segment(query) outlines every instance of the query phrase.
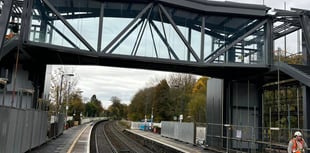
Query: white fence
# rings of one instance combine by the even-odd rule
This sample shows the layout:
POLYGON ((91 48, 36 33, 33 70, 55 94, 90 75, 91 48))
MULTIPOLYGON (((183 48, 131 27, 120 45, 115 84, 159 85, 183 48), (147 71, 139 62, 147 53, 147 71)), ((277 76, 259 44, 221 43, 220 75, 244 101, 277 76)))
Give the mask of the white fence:
POLYGON ((145 126, 147 130, 148 129, 151 128, 152 124, 151 126, 152 123, 154 128, 155 126, 161 128, 161 123, 155 123, 145 122, 147 123, 143 122, 131 122, 131 126, 130 129, 137 130, 138 129, 142 129, 140 130, 144 129, 145 126))
POLYGON ((81 124, 87 123, 92 121, 105 120, 109 118, 105 117, 90 117, 88 118, 84 118, 81 120, 81 124))

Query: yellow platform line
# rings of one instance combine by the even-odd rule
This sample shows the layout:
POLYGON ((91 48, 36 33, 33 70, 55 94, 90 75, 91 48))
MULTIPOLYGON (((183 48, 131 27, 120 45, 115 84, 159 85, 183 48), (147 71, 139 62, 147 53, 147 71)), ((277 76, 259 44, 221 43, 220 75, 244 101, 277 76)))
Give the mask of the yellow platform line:
POLYGON ((68 153, 72 153, 72 151, 78 140, 84 131, 88 128, 89 124, 81 131, 83 132, 80 132, 78 136, 77 136, 72 144, 67 152, 68 153))

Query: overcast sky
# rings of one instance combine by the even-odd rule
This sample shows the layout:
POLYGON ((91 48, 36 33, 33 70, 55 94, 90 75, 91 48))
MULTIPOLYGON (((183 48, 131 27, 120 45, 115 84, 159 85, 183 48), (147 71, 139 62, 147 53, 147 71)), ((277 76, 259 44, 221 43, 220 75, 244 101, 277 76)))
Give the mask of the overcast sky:
MULTIPOLYGON (((66 72, 64 73, 74 73, 74 77, 79 81, 76 88, 80 88, 83 92, 82 91, 83 100, 87 102, 93 94, 102 102, 103 107, 107 108, 111 104, 110 100, 112 96, 116 96, 121 99, 121 103, 129 104, 133 96, 141 89, 152 86, 160 80, 168 77, 172 73, 170 72, 154 71, 138 69, 130 69, 113 67, 95 66, 80 66, 66 65, 68 66, 63 66, 66 72)), ((58 66, 54 65, 53 68, 53 72, 58 66)))
MULTIPOLYGON (((102 103, 103 107, 107 108, 111 104, 110 99, 112 96, 116 96, 120 98, 122 103, 129 104, 134 94, 141 89, 148 87, 156 82, 156 79, 160 79, 167 78, 171 73, 168 72, 152 71, 137 69, 132 69, 118 68, 98 66, 66 66, 67 71, 75 73, 75 77, 79 79, 77 86, 79 88, 83 91, 82 96, 86 98, 90 98, 94 93, 102 103)), ((231 0, 232 2, 236 2, 256 4, 264 4, 268 7, 280 9, 284 9, 285 0, 231 0)), ((310 0, 286 0, 286 9, 288 10, 292 8, 310 9, 310 0)), ((288 50, 296 50, 297 46, 292 45, 288 44, 288 50)), ((296 41, 296 36, 291 36, 293 37, 288 39, 287 43, 292 39, 292 41, 296 41)), ((283 48, 285 47, 280 45, 282 40, 277 40, 281 42, 274 47, 279 47, 283 48)), ((217 0, 220 1, 226 1, 224 0, 217 0)), ((296 42, 291 44, 297 44, 296 42)))

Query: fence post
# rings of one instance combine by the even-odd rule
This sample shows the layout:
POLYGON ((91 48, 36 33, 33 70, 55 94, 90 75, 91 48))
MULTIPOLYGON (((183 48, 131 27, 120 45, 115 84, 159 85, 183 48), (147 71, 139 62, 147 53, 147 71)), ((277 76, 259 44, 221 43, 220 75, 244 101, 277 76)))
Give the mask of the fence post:
POLYGON ((252 148, 251 146, 252 150, 251 152, 254 153, 256 153, 255 140, 255 129, 256 128, 252 127, 252 146, 251 144, 252 148))
POLYGON ((229 137, 228 139, 229 135, 229 130, 231 126, 230 124, 224 124, 224 125, 226 128, 226 139, 227 137, 226 144, 226 152, 229 153, 229 137))

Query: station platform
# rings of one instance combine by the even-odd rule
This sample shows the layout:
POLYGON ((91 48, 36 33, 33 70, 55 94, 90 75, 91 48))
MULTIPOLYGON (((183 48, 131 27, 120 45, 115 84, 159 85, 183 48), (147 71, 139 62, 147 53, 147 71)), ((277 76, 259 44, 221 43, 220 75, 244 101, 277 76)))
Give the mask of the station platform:
POLYGON ((70 152, 79 153, 88 153, 89 151, 89 135, 91 131, 91 125, 90 123, 88 124, 84 124, 70 128, 64 131, 63 134, 54 139, 51 139, 44 144, 38 147, 28 151, 30 153, 72 153, 70 152))
MULTIPOLYGON (((90 135, 92 127, 92 124, 88 123, 90 124, 85 124, 74 127, 64 131, 63 134, 56 138, 48 141, 44 144, 27 152, 32 153, 89 153, 89 143, 90 135)), ((131 133, 145 138, 155 142, 174 149, 179 151, 177 152, 190 153, 212 153, 215 151, 205 150, 204 148, 183 142, 178 141, 170 138, 163 137, 160 135, 155 133, 139 130, 133 130, 127 129, 127 131, 131 133)))
POLYGON ((214 153, 214 151, 206 150, 204 148, 197 146, 192 145, 194 144, 190 144, 183 142, 179 141, 169 138, 164 137, 159 134, 154 133, 146 131, 138 130, 131 130, 127 129, 127 131, 145 138, 169 147, 184 153, 214 153))

